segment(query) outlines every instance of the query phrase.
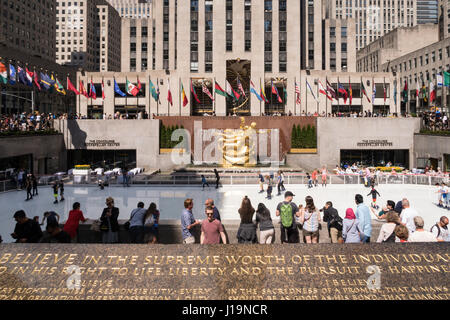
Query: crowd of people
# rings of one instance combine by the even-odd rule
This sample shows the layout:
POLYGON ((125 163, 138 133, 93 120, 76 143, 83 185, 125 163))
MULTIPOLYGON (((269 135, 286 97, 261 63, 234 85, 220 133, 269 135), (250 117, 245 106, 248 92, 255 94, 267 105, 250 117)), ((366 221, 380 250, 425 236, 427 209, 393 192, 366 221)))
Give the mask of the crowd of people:
POLYGON ((449 122, 447 114, 442 112, 438 109, 436 111, 432 112, 424 112, 420 114, 420 118, 421 117, 423 122, 423 126, 426 130, 435 131, 446 131, 450 130, 449 122))
MULTIPOLYGON (((307 196, 302 204, 293 202, 295 195, 290 191, 285 191, 283 200, 275 208, 275 216, 279 218, 279 232, 277 231, 269 208, 263 203, 259 203, 255 210, 249 197, 244 195, 239 209, 240 223, 236 236, 238 243, 269 244, 274 243, 277 232, 279 233, 281 243, 318 243, 323 221, 326 223, 330 243, 370 243, 373 236, 372 214, 385 223, 382 225, 376 241, 380 243, 427 242, 450 241, 450 234, 448 228, 448 218, 444 215, 433 225, 429 231, 424 229, 424 220, 415 209, 411 207, 409 200, 405 198, 397 202, 389 200, 379 213, 375 205, 369 206, 364 203, 363 195, 355 194, 355 204, 345 210, 345 218, 341 217, 331 201, 327 201, 320 209, 311 196, 307 196)), ((60 215, 53 211, 46 211, 40 224, 38 215, 30 220, 22 209, 14 213, 16 225, 11 237, 20 243, 64 243, 77 242, 79 223, 87 221, 80 209, 80 202, 75 202, 66 222, 61 228, 60 215), (46 220, 45 233, 41 228, 46 220)), ((193 199, 189 198, 184 201, 184 209, 181 214, 181 236, 184 244, 193 244, 199 241, 195 234, 200 232, 199 244, 226 244, 229 240, 218 209, 215 205, 213 199, 207 199, 204 204, 205 220, 196 220, 193 213, 194 203, 193 199), (198 225, 201 230, 195 230, 198 225)), ((160 243, 159 226, 160 212, 153 201, 147 209, 141 200, 132 211, 124 227, 129 233, 130 243, 160 243)), ((102 243, 120 243, 119 209, 115 206, 113 198, 107 197, 106 205, 99 219, 92 223, 91 230, 101 232, 102 243)))
POLYGON ((53 120, 57 118, 56 115, 50 113, 48 114, 41 113, 37 112, 31 113, 26 113, 24 112, 19 114, 5 115, 0 115, 0 133, 10 132, 14 132, 39 131, 47 131, 53 129, 53 120))

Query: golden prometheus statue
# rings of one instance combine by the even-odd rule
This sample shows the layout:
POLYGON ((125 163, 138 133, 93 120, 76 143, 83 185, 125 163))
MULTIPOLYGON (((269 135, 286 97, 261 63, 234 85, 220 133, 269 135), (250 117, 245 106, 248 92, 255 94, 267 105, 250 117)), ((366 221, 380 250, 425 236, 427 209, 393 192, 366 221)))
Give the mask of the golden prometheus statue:
POLYGON ((241 117, 240 129, 225 129, 223 133, 216 133, 221 137, 217 139, 221 142, 223 158, 223 167, 246 166, 255 166, 257 163, 256 151, 257 137, 256 123, 254 121, 250 126, 246 126, 244 117, 241 117))

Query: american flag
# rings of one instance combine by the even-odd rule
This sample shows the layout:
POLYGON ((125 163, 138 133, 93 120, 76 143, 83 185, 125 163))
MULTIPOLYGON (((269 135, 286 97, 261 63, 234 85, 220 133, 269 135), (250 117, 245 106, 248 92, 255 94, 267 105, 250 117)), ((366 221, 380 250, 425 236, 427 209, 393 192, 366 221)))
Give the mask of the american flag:
POLYGON ((238 88, 244 96, 245 98, 246 96, 246 95, 244 91, 243 87, 240 81, 239 82, 239 78, 237 78, 237 82, 238 88))
POLYGON ((204 83, 202 83, 202 91, 209 96, 209 97, 213 102, 214 100, 214 99, 210 92, 204 83))
POLYGON ((295 84, 296 100, 296 104, 301 104, 300 95, 300 88, 298 84, 296 82, 295 84))

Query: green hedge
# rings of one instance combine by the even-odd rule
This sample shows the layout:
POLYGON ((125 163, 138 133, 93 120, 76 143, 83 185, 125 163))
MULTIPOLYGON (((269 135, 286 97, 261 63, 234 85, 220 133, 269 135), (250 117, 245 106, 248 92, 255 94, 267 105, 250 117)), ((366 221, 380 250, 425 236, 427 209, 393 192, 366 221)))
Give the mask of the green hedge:
POLYGON ((446 136, 450 136, 450 130, 442 131, 423 130, 421 130, 420 133, 422 134, 433 135, 446 136))
POLYGON ((294 124, 292 129, 291 144, 291 148, 317 148, 317 142, 316 127, 309 125, 301 127, 294 124))
POLYGON ((0 137, 13 137, 32 136, 53 135, 61 134, 59 132, 53 129, 49 129, 51 130, 33 131, 12 131, 0 132, 0 137))
POLYGON ((162 124, 161 123, 160 130, 160 148, 173 148, 182 140, 181 136, 178 141, 171 141, 172 134, 175 130, 179 129, 183 129, 183 126, 179 127, 178 125, 174 126, 171 126, 167 127, 162 124))

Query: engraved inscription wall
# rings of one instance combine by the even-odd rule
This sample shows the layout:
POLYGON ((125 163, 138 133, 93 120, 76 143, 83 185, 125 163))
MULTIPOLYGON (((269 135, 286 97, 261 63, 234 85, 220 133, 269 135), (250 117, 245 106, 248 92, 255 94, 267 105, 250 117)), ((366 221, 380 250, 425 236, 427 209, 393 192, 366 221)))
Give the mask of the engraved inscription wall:
POLYGON ((38 300, 71 299, 108 300, 113 299, 138 300, 174 299, 283 300, 374 300, 378 299, 395 300, 446 300, 450 298, 449 287, 450 255, 447 243, 439 244, 405 244, 335 245, 329 244, 307 245, 223 245, 219 246, 181 245, 28 245, 10 244, 0 245, 0 300, 38 300))

